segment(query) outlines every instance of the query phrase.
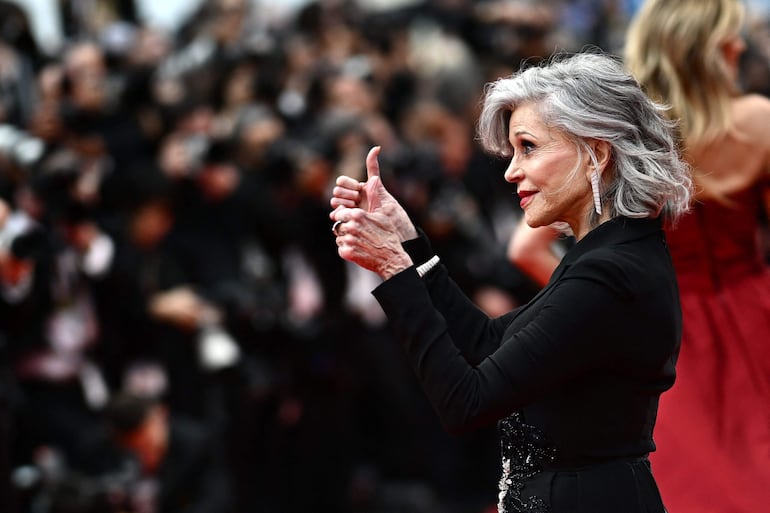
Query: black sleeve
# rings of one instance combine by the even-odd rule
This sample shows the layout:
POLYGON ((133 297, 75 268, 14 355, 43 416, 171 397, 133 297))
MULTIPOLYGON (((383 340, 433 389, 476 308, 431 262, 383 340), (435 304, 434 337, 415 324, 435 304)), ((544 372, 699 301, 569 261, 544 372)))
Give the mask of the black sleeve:
POLYGON ((532 319, 516 331, 510 330, 496 340, 483 341, 483 345, 498 343, 498 349, 476 365, 469 363, 458 348, 466 343, 464 337, 496 337, 494 331, 484 331, 478 324, 470 323, 464 327, 451 320, 455 326, 450 332, 447 320, 434 306, 428 291, 413 269, 408 269, 380 285, 374 293, 387 315, 428 397, 446 429, 451 432, 460 432, 495 421, 529 404, 560 384, 600 365, 610 357, 613 325, 620 324, 633 313, 634 307, 625 296, 619 296, 616 277, 623 269, 614 271, 604 263, 588 263, 573 266, 555 285, 545 304, 540 306, 532 319))
MULTIPOLYGON (((477 364, 499 347, 503 332, 513 312, 501 318, 492 320, 470 300, 456 283, 451 279, 445 266, 439 264, 422 278, 431 298, 433 305, 444 317, 448 334, 462 354, 471 364, 477 364)), ((419 265, 432 257, 434 253, 427 237, 424 232, 418 229, 418 238, 403 243, 404 248, 410 256, 415 265, 419 265)))

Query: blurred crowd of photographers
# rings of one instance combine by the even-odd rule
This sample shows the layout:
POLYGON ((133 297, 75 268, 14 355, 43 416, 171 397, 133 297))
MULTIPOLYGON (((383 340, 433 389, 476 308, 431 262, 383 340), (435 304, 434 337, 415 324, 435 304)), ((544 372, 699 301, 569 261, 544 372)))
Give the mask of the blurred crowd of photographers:
MULTIPOLYGON (((639 2, 615 0, 465 0, 385 1, 319 0, 281 13, 247 0, 207 0, 171 34, 141 21, 133 0, 54 1, 66 40, 56 52, 41 52, 22 2, 0 2, 0 512, 17 513, 345 512, 482 512, 496 503, 497 440, 493 428, 453 439, 441 431, 369 294, 377 279, 338 259, 328 216, 330 191, 337 174, 364 176, 363 160, 370 146, 380 144, 383 179, 431 238, 457 282, 492 316, 530 299, 537 288, 505 259, 505 247, 521 212, 501 174, 506 163, 483 154, 474 141, 474 126, 483 84, 560 49, 577 50, 589 45, 617 52, 629 17, 639 2)), ((747 89, 770 94, 767 2, 755 2, 742 78, 747 89)))

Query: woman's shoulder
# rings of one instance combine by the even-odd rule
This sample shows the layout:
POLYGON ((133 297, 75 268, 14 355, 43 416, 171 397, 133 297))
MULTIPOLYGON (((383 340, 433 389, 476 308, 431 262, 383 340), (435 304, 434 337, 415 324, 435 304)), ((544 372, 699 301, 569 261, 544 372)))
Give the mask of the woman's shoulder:
POLYGON ((751 93, 740 95, 735 97, 734 102, 737 106, 744 106, 753 107, 757 106, 766 108, 770 108, 770 98, 764 95, 755 93, 751 93))
POLYGON ((770 126, 770 98, 757 94, 748 94, 735 98, 732 104, 732 111, 733 119, 738 129, 742 131, 749 131, 750 134, 760 136, 762 141, 767 141, 770 145, 770 138, 767 137, 770 126))
POLYGON ((770 173, 770 98, 757 94, 751 94, 740 97, 736 102, 734 109, 734 118, 738 132, 747 135, 757 152, 757 157, 759 161, 757 178, 762 176, 767 177, 770 173))
POLYGON ((733 98, 731 105, 731 116, 734 129, 716 141, 712 141, 707 144, 689 148, 688 153, 688 160, 696 172, 700 189, 698 193, 699 198, 722 197, 731 195, 751 187, 765 176, 770 170, 770 99, 754 93, 733 98))
POLYGON ((565 274, 566 279, 574 278, 587 279, 594 282, 600 283, 613 290, 614 294, 620 298, 631 298, 657 286, 656 280, 649 279, 651 276, 658 277, 668 274, 668 259, 662 245, 646 238, 642 238, 620 244, 612 244, 595 248, 583 254, 571 266, 565 274))

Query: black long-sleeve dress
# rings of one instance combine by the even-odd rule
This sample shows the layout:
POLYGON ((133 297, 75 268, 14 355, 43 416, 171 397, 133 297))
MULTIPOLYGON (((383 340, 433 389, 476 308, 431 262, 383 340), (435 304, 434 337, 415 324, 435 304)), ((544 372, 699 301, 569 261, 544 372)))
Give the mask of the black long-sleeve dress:
MULTIPOLYGON (((681 332, 681 313, 676 279, 659 219, 615 218, 592 230, 566 254, 546 287, 529 303, 501 317, 492 320, 472 304, 447 275, 446 269, 439 265, 421 279, 413 266, 384 282, 374 291, 441 421, 450 432, 459 432, 492 422, 500 422, 503 467, 499 507, 501 512, 619 512, 664 512, 646 455, 656 448, 652 436, 660 394, 673 385, 681 332)), ((424 236, 404 244, 416 264, 433 256, 428 240, 424 236)))

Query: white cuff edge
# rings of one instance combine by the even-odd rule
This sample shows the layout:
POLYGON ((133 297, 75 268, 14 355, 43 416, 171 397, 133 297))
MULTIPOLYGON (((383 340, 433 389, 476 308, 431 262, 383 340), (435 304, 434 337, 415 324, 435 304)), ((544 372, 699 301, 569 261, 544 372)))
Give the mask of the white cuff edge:
POLYGON ((416 270, 419 276, 422 277, 439 263, 440 259, 437 255, 435 255, 429 259, 429 260, 418 266, 417 266, 416 270))

